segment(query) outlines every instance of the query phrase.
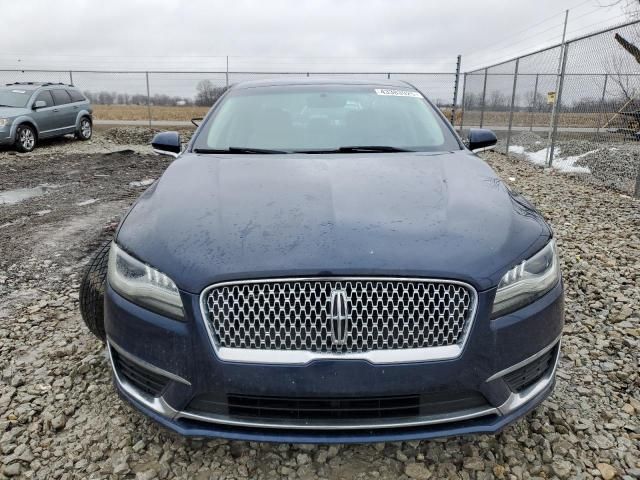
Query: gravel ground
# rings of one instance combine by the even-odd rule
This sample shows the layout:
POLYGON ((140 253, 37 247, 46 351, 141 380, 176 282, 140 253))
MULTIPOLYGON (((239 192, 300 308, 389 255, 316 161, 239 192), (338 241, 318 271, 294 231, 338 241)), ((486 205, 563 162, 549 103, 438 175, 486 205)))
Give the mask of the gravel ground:
MULTIPOLYGON (((626 193, 633 194, 637 177, 640 173, 640 142, 621 142, 613 143, 604 141, 596 142, 579 139, 557 141, 556 147, 560 153, 558 157, 571 157, 585 155, 577 161, 576 165, 589 168, 592 174, 575 174, 582 180, 597 186, 602 186, 626 193)), ((547 145, 547 138, 531 132, 521 132, 512 137, 510 144, 524 147, 527 152, 534 152, 545 149, 547 145)), ((506 139, 501 139, 497 148, 504 153, 506 146, 506 139)), ((518 154, 512 154, 520 159, 518 154)))
POLYGON ((496 436, 459 437, 440 441, 324 446, 185 440, 168 432, 130 408, 115 394, 103 346, 89 334, 79 318, 77 297, 80 272, 89 252, 110 234, 116 221, 143 188, 129 183, 157 177, 168 164, 166 158, 132 153, 106 154, 100 151, 104 138, 96 137, 96 154, 64 154, 58 144, 39 150, 35 155, 16 155, 0 152, 0 191, 48 184, 58 186, 20 203, 0 206, 0 478, 192 478, 196 479, 269 478, 403 479, 640 478, 640 379, 639 375, 640 317, 640 201, 494 153, 485 157, 511 186, 529 196, 552 223, 558 236, 567 291, 567 321, 555 394, 531 414, 496 436))
MULTIPOLYGON (((131 150, 137 153, 151 153, 150 142, 154 135, 163 130, 155 128, 137 127, 115 127, 104 130, 96 128, 92 139, 86 142, 78 141, 70 135, 53 139, 42 140, 34 151, 27 154, 18 154, 11 148, 0 145, 0 159, 14 154, 20 157, 29 156, 27 157, 42 156, 49 157, 61 154, 81 154, 112 153, 127 150, 131 150)), ((181 135, 182 141, 186 143, 194 132, 194 128, 177 129, 181 135)), ((0 183, 0 188, 4 188, 0 183)))

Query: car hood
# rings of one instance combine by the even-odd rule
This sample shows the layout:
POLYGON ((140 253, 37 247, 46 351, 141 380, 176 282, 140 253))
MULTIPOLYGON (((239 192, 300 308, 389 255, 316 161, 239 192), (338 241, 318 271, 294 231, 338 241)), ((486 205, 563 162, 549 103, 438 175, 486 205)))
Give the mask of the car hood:
POLYGON ((15 117, 29 113, 30 111, 29 109, 17 107, 0 107, 0 118, 10 118, 15 117))
POLYGON ((467 151, 444 153, 414 153, 322 155, 213 155, 183 154, 136 202, 119 229, 117 241, 124 249, 170 276, 181 289, 195 293, 216 282, 237 279, 303 276, 357 275, 445 278, 467 281, 481 291, 496 286, 504 272, 543 246, 552 233, 540 215, 524 200, 510 191, 484 161, 467 151))

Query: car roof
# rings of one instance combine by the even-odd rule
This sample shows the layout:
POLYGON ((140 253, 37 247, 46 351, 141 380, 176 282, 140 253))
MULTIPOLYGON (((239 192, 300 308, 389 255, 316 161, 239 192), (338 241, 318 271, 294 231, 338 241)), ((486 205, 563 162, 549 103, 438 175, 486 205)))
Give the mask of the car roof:
POLYGON ((399 88, 397 87, 415 89, 412 85, 405 81, 399 80, 368 78, 348 78, 344 79, 338 78, 326 78, 295 77, 291 78, 276 78, 257 80, 244 81, 232 85, 230 89, 238 89, 279 86, 289 86, 312 85, 323 86, 342 85, 388 87, 399 88))

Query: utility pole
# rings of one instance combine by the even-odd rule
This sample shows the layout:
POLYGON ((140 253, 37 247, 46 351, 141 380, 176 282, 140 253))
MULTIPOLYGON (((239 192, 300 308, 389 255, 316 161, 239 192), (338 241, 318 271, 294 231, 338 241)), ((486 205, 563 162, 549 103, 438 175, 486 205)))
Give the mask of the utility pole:
POLYGON ((149 71, 145 72, 146 82, 147 105, 148 113, 149 128, 153 127, 152 126, 152 117, 150 101, 150 97, 149 76, 149 71))
POLYGON ((506 149, 505 153, 509 156, 509 150, 511 139, 512 130, 516 96, 517 82, 519 70, 519 62, 520 58, 517 58, 515 64, 514 77, 513 81, 512 94, 510 106, 509 119, 509 123, 506 144, 506 149))
POLYGON ((451 124, 455 126, 455 116, 457 99, 458 95, 459 85, 460 74, 461 60, 461 55, 458 55, 457 58, 456 70, 454 88, 453 99, 451 113, 451 124))
POLYGON ((226 86, 228 89, 229 85, 229 57, 227 54, 226 59, 226 86))
POLYGON ((555 95, 550 122, 547 145, 548 147, 548 156, 547 163, 550 168, 552 166, 553 154, 552 141, 555 119, 558 112, 557 111, 560 84, 561 74, 562 74, 563 58, 566 52, 565 46, 567 26, 569 13, 569 8, 565 12, 565 17, 558 65, 555 89, 555 95))

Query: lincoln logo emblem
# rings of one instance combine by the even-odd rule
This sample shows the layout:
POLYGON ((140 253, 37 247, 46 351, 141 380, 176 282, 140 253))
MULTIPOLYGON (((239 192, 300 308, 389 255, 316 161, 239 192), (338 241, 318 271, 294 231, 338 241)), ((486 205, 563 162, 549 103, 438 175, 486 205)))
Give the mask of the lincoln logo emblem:
POLYGON ((347 304, 347 296, 345 290, 332 290, 331 295, 330 310, 329 315, 331 326, 332 343, 339 346, 345 344, 350 321, 350 315, 349 308, 347 304))

